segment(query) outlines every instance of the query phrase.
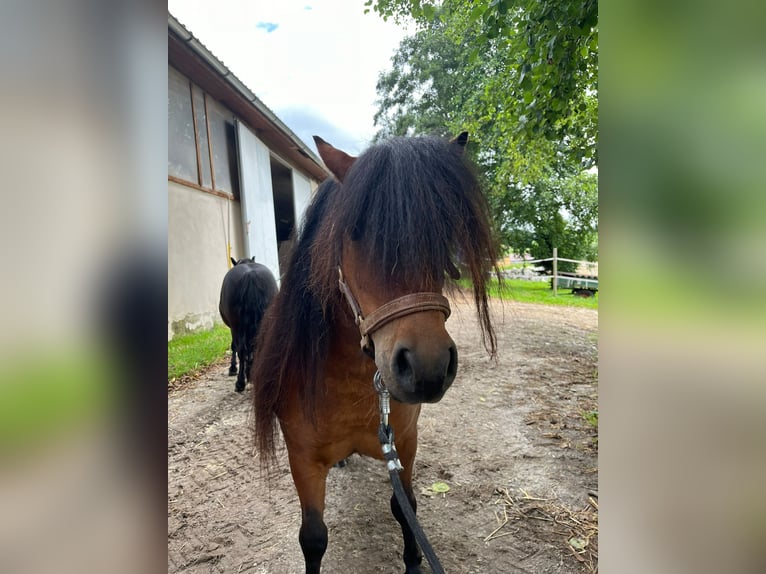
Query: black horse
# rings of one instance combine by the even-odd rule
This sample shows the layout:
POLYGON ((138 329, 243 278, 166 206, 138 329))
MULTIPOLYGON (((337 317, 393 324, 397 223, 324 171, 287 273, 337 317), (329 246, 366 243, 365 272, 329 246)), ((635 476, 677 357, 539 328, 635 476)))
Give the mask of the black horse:
POLYGON ((262 319, 267 308, 278 292, 278 287, 274 276, 266 266, 255 262, 254 258, 235 260, 231 258, 233 266, 224 276, 220 297, 219 310, 224 323, 230 328, 232 335, 232 356, 228 375, 238 375, 235 387, 236 392, 242 392, 245 387, 253 357, 255 339, 262 319), (237 372, 237 356, 239 356, 240 368, 237 372))

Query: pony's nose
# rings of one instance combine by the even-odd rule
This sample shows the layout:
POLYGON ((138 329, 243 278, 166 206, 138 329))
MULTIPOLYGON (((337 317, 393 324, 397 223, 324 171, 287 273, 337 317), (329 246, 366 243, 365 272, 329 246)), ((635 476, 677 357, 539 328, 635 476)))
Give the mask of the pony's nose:
POLYGON ((397 344, 394 352, 392 370, 401 389, 410 394, 416 395, 420 402, 437 402, 453 382, 457 371, 457 351, 453 342, 448 345, 438 350, 427 353, 414 350, 404 345, 397 344))

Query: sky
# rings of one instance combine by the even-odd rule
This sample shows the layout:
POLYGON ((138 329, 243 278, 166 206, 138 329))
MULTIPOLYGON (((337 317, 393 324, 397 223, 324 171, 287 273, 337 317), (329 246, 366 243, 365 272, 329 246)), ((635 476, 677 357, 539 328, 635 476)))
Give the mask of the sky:
POLYGON ((375 87, 379 72, 390 69, 390 60, 408 30, 382 18, 373 12, 364 15, 364 0, 249 0, 168 0, 168 10, 246 85, 268 107, 312 149, 316 151, 312 136, 318 135, 336 147, 354 155, 366 148, 377 129, 373 123, 376 96, 375 87))

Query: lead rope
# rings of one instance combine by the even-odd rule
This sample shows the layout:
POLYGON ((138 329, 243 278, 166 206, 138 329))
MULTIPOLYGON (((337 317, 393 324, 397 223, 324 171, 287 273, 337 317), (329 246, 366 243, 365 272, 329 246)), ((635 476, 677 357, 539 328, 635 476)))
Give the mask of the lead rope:
POLYGON ((418 522, 409 500, 406 495, 398 473, 403 469, 394 444, 394 433, 389 424, 390 404, 390 394, 384 385, 379 371, 376 371, 373 380, 374 386, 379 396, 380 424, 378 434, 395 496, 410 528, 414 535, 418 544, 432 569, 433 574, 444 574, 444 571, 432 547, 418 522))

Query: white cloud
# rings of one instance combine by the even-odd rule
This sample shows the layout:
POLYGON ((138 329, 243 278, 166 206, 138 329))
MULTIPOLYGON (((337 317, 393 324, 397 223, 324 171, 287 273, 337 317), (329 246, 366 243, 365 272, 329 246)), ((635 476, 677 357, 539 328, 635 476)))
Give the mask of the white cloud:
POLYGON ((346 151, 358 154, 374 134, 375 88, 378 74, 389 67, 390 59, 406 31, 372 13, 365 14, 363 0, 322 0, 318 2, 250 2, 239 0, 223 0, 213 3, 200 0, 169 0, 169 10, 305 141, 302 133, 280 114, 305 117, 316 113, 318 125, 330 124, 350 142, 358 142, 358 148, 346 151))

